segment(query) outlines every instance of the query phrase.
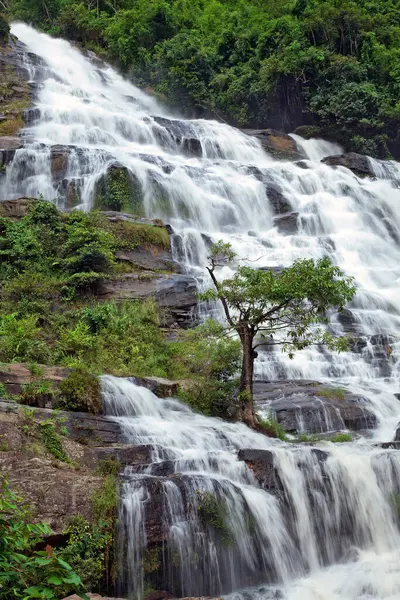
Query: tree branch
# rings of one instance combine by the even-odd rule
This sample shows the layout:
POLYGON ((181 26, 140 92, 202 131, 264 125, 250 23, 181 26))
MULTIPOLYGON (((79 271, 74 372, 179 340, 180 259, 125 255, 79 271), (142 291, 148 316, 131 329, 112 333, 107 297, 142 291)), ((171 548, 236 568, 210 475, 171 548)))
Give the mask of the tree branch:
MULTIPOLYGON (((230 314, 229 309, 227 302, 225 298, 221 296, 218 297, 221 301, 224 311, 227 320, 230 326, 236 329, 230 314)), ((219 284, 215 276, 213 267, 206 267, 209 273, 213 283, 218 293, 219 293, 219 284)))

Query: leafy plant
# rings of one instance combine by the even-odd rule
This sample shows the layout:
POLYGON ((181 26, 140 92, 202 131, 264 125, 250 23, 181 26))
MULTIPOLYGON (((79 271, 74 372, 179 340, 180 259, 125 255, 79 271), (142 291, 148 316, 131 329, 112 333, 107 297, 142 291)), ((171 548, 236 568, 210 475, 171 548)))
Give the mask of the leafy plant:
POLYGON ((87 596, 81 592, 83 586, 80 578, 71 567, 49 544, 44 551, 38 551, 34 549, 44 538, 52 533, 47 524, 41 523, 35 524, 31 522, 28 509, 20 497, 10 488, 7 478, 0 476, 0 600, 7 600, 11 598, 24 600, 37 599, 55 600, 60 597, 59 592, 76 593, 85 600, 89 600, 87 596))

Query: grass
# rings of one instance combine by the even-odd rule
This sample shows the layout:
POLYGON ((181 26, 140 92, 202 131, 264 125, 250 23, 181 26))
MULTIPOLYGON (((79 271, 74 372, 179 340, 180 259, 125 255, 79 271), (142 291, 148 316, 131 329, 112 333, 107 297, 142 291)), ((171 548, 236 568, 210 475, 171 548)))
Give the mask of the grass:
POLYGON ((322 388, 324 389, 319 389, 316 391, 316 395, 324 397, 330 400, 337 400, 344 401, 346 396, 346 390, 345 390, 341 388, 322 388))
POLYGON ((258 426, 261 431, 270 437, 278 438, 283 441, 287 441, 286 433, 283 427, 276 419, 274 415, 270 414, 267 418, 258 417, 258 426))
POLYGON ((352 435, 349 433, 337 433, 328 439, 328 441, 335 443, 339 443, 352 442, 353 440, 352 435))

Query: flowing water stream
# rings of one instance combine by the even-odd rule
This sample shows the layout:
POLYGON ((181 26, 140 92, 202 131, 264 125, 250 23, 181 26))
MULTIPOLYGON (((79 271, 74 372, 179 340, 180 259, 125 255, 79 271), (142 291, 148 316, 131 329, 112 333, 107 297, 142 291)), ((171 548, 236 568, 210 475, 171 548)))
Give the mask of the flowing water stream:
MULTIPOLYGON (((370 161, 376 178, 359 178, 346 168, 329 168, 320 159, 341 152, 339 147, 321 140, 306 140, 293 136, 305 158, 301 162, 277 161, 266 153, 258 140, 216 121, 177 119, 108 66, 82 54, 65 41, 53 39, 23 24, 14 24, 12 31, 27 47, 20 57, 37 93, 29 124, 23 132, 24 145, 0 179, 0 200, 42 194, 44 198, 66 203, 69 184, 79 191, 80 209, 91 208, 98 180, 115 161, 129 170, 142 187, 143 213, 152 218, 160 217, 172 225, 175 258, 205 286, 204 267, 210 240, 229 240, 237 254, 258 267, 281 267, 299 258, 328 256, 356 281, 358 292, 350 308, 351 328, 363 342, 357 350, 339 355, 315 349, 304 350, 291 360, 276 352, 260 354, 255 375, 263 380, 309 379, 332 383, 366 397, 379 422, 372 439, 339 447, 327 442, 315 449, 281 443, 251 431, 241 424, 231 424, 197 415, 175 400, 161 400, 129 381, 105 376, 102 383, 106 414, 120 421, 128 443, 150 447, 148 465, 139 472, 127 468, 124 475, 120 517, 122 546, 126 564, 121 588, 139 599, 143 597, 143 558, 153 543, 146 522, 152 509, 162 522, 162 585, 183 596, 232 594, 234 598, 301 600, 398 600, 400 596, 400 541, 398 525, 399 452, 381 450, 372 443, 391 440, 400 416, 399 390, 400 260, 400 169, 396 162, 370 161), (242 449, 264 450, 272 459, 274 483, 261 487, 237 452, 242 449), (225 513, 219 534, 200 517, 213 497, 225 513), (67 147, 68 164, 61 181, 52 172, 51 153, 59 146, 67 147), (275 218, 277 189, 291 212, 289 227, 275 218)), ((333 316, 329 328, 341 335, 349 325, 333 316)))

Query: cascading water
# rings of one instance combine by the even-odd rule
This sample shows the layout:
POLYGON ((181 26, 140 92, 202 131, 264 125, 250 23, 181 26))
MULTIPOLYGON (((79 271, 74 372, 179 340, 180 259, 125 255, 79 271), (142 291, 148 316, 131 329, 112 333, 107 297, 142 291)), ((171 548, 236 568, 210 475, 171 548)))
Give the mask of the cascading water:
POLYGON ((352 445, 341 448, 327 442, 318 448, 291 446, 252 431, 242 424, 232 424, 195 414, 186 406, 172 399, 163 400, 126 379, 104 376, 102 384, 104 411, 120 422, 126 441, 136 446, 150 447, 148 467, 125 469, 120 515, 120 526, 126 564, 122 590, 140 598, 147 553, 155 552, 155 541, 162 547, 163 574, 157 585, 182 596, 216 595, 251 586, 274 582, 269 586, 253 588, 241 593, 239 597, 278 598, 289 600, 368 600, 374 598, 393 600, 400 595, 400 537, 395 503, 400 487, 400 466, 397 452, 352 445), (238 450, 254 449, 250 462, 261 453, 272 461, 274 482, 268 481, 262 490, 244 461, 238 460, 238 450), (144 522, 150 532, 148 541, 141 530, 144 522), (154 514, 160 531, 155 533, 154 514), (337 567, 323 568, 338 562, 337 567))
MULTIPOLYGON (((378 420, 375 439, 390 441, 399 419, 399 346, 400 304, 398 285, 400 269, 400 169, 396 162, 370 161, 375 177, 361 179, 345 168, 333 169, 319 161, 341 149, 324 141, 294 138, 306 158, 297 164, 268 157, 257 140, 218 122, 178 120, 166 114, 156 101, 126 81, 112 69, 82 55, 68 43, 39 33, 26 25, 15 24, 12 31, 27 47, 23 62, 38 93, 23 136, 24 145, 0 179, 0 200, 41 194, 47 199, 88 209, 95 200, 99 180, 113 164, 127 168, 139 191, 142 214, 167 220, 174 229, 173 246, 175 256, 201 279, 210 242, 220 240, 229 241, 239 256, 262 268, 285 266, 297 259, 327 255, 357 282, 358 291, 346 323, 333 317, 329 326, 336 335, 350 329, 357 338, 353 351, 338 355, 316 349, 303 350, 292 361, 277 353, 260 353, 255 372, 260 379, 310 379, 334 383, 366 398, 378 420)), ((242 587, 270 585, 240 593, 255 598, 282 598, 289 600, 394 600, 400 597, 399 531, 393 500, 400 490, 398 452, 380 450, 364 441, 341 448, 326 443, 320 449, 300 448, 273 441, 242 426, 199 417, 174 400, 160 400, 129 382, 107 377, 102 381, 106 413, 120 420, 128 443, 150 446, 149 466, 143 471, 125 470, 121 503, 121 543, 126 551, 125 588, 137 598, 143 597, 143 558, 153 542, 146 523, 149 507, 158 497, 157 511, 163 524, 163 585, 182 595, 233 593, 242 587), (244 462, 237 460, 238 449, 263 449, 271 454, 277 489, 262 489, 244 462), (226 528, 218 532, 204 520, 204 506, 212 497, 225 509, 226 528)), ((323 418, 323 428, 330 430, 329 415, 323 418)))

